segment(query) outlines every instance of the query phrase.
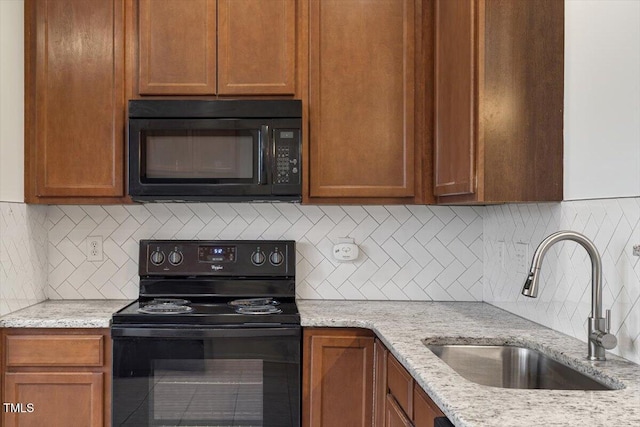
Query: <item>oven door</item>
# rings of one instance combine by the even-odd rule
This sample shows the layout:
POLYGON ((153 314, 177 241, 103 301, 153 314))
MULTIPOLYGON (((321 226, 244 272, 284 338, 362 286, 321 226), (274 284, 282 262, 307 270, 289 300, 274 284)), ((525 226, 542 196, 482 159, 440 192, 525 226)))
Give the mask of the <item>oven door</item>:
POLYGON ((299 427, 301 398, 300 379, 301 327, 287 327, 195 329, 143 328, 113 327, 113 383, 112 420, 114 426, 236 426, 299 427))

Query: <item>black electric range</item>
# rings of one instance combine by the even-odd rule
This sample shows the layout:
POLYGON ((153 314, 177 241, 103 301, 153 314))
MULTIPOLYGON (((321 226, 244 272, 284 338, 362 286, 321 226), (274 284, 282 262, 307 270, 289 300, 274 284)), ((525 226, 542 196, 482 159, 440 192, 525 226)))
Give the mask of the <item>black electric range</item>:
POLYGON ((142 240, 140 244, 140 284, 139 299, 115 313, 112 318, 111 334, 113 338, 113 426, 191 425, 196 426, 257 425, 267 427, 298 427, 300 423, 301 331, 299 314, 295 301, 295 241, 207 241, 185 240, 142 240))

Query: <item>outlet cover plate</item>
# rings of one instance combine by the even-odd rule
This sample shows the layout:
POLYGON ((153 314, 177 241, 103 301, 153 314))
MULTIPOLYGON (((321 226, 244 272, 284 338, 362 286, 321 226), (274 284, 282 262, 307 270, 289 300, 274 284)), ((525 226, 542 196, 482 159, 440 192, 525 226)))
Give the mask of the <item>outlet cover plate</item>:
POLYGON ((522 242, 517 242, 515 245, 516 269, 517 273, 527 274, 527 269, 529 258, 528 254, 529 252, 529 244, 522 242))
POLYGON ((86 255, 87 257, 87 261, 95 262, 98 261, 103 261, 103 240, 102 236, 88 236, 87 239, 87 251, 86 255))

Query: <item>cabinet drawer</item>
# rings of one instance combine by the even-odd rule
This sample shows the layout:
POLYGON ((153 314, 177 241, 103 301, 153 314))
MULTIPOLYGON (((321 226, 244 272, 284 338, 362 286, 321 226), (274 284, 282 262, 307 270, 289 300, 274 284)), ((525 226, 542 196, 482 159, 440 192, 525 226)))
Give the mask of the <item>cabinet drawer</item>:
POLYGON ((104 352, 104 337, 100 335, 28 335, 23 336, 17 335, 13 336, 9 335, 6 339, 6 367, 45 366, 102 366, 104 362, 103 356, 104 352))
POLYGON ((387 384, 390 392, 406 414, 412 414, 412 403, 413 379, 403 366, 389 353, 388 357, 387 372, 387 384))
POLYGON ((439 408, 420 387, 418 384, 414 384, 413 396, 414 414, 413 420, 415 427, 433 427, 435 419, 439 417, 444 417, 444 415, 439 408))

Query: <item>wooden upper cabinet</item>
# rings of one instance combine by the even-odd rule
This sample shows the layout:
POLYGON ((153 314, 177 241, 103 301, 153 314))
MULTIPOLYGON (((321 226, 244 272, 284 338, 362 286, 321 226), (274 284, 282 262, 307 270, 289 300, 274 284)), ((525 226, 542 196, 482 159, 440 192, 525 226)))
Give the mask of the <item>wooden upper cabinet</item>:
POLYGON ((296 0, 218 0, 218 93, 222 95, 258 94, 291 95, 295 93, 296 0))
POLYGON ((216 91, 216 39, 217 23, 216 0, 139 0, 139 47, 138 51, 139 71, 139 94, 144 95, 214 95, 216 91))
POLYGON ((491 203, 563 200, 563 163, 564 23, 564 2, 557 0, 518 1, 478 0, 435 0, 435 73, 434 192, 439 203, 491 203))
POLYGON ((25 5, 25 81, 25 200, 30 203, 45 202, 64 202, 72 198, 103 198, 124 196, 123 152, 124 148, 124 0, 26 0, 25 5))
POLYGON ((435 166, 434 191, 436 196, 447 194, 469 194, 475 192, 475 164, 474 160, 475 116, 474 102, 475 42, 475 20, 474 1, 464 0, 436 0, 435 25, 435 56, 436 60, 435 85, 435 111, 436 115, 435 140, 435 166))
MULTIPOLYGON (((310 120, 309 197, 314 198, 413 198, 414 194, 416 149, 414 123, 415 85, 416 16, 420 1, 410 0, 389 1, 385 0, 311 0, 309 12, 309 108, 310 120)), ((404 199, 410 204, 414 199, 404 199)))
POLYGON ((138 0, 138 94, 146 95, 293 95, 295 91, 296 13, 296 0, 138 0))

